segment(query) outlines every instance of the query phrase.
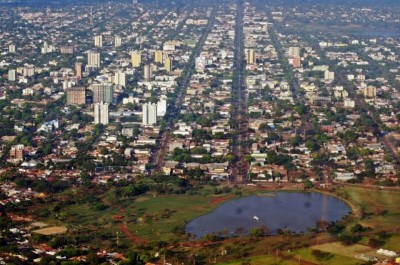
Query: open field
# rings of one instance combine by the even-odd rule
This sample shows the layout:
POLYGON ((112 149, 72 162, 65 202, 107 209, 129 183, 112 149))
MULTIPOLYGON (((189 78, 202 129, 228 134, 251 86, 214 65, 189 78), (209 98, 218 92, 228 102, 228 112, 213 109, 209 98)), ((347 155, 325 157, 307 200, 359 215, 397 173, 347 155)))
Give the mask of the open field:
POLYGON ((400 203, 400 192, 396 191, 364 189, 357 187, 343 187, 338 190, 339 192, 353 203, 359 205, 363 209, 367 216, 358 222, 364 226, 368 226, 376 230, 380 230, 393 231, 400 228, 399 220, 400 220, 400 203))
POLYGON ((320 258, 315 257, 312 253, 312 249, 308 248, 306 249, 302 249, 293 251, 291 254, 295 259, 304 260, 311 262, 315 264, 334 265, 340 264, 341 265, 358 265, 365 264, 365 262, 357 259, 335 254, 329 253, 326 257, 320 258))
POLYGON ((225 196, 212 197, 196 196, 191 196, 169 195, 171 196, 145 197, 147 200, 140 199, 139 201, 131 202, 124 202, 121 206, 125 211, 124 218, 124 222, 129 230, 135 235, 150 241, 155 240, 167 240, 175 236, 171 231, 175 227, 183 227, 184 224, 201 215, 212 211, 218 203, 225 201, 225 196))
POLYGON ((354 259, 355 255, 362 254, 366 254, 371 256, 375 256, 376 252, 373 248, 366 246, 358 244, 353 245, 349 246, 346 246, 338 242, 333 242, 335 243, 328 243, 311 247, 313 249, 315 249, 334 254, 349 257, 354 259))
POLYGON ((52 227, 44 228, 32 231, 34 233, 44 235, 53 235, 66 233, 68 229, 66 227, 60 226, 56 226, 52 227))
POLYGON ((293 260, 277 257, 265 255, 261 256, 257 256, 253 257, 225 263, 216 263, 219 265, 241 265, 243 261, 247 261, 251 262, 252 265, 263 265, 267 264, 286 265, 292 265, 299 264, 299 263, 293 260))
MULTIPOLYGON (((132 198, 123 198, 114 196, 112 191, 108 191, 101 196, 97 195, 96 200, 86 200, 81 203, 63 205, 57 212, 53 210, 56 204, 47 204, 45 209, 41 208, 36 209, 39 213, 45 210, 54 213, 38 220, 54 225, 70 227, 68 235, 85 236, 91 239, 90 244, 97 247, 116 247, 118 238, 119 246, 129 247, 136 246, 140 243, 150 243, 154 241, 165 241, 171 244, 175 251, 183 251, 187 256, 191 253, 207 253, 207 242, 202 242, 196 247, 179 247, 178 242, 183 242, 191 240, 182 235, 185 223, 201 215, 212 211, 221 203, 237 198, 233 193, 214 195, 209 192, 197 195, 158 195, 151 193, 132 198)), ((360 243, 365 245, 344 246, 337 242, 335 238, 327 233, 296 235, 269 236, 255 240, 247 237, 232 238, 217 242, 219 247, 231 250, 226 257, 218 256, 216 261, 233 260, 237 261, 222 264, 241 264, 242 260, 237 253, 246 253, 251 264, 273 264, 276 258, 276 264, 298 264, 299 259, 304 264, 339 264, 348 265, 363 264, 363 261, 355 259, 353 255, 363 253, 373 255, 377 250, 365 246, 370 238, 378 238, 378 232, 383 230, 388 231, 391 235, 384 239, 381 247, 400 252, 400 236, 392 232, 400 219, 400 192, 365 189, 356 187, 337 187, 335 194, 339 197, 343 197, 352 204, 361 207, 366 214, 363 219, 353 218, 346 225, 347 233, 356 222, 373 228, 366 233, 360 243), (326 252, 326 256, 319 260, 312 252, 313 248, 326 252), (275 257, 270 254, 278 248, 281 252, 281 257, 275 257)), ((262 189, 258 188, 242 189, 244 195, 259 194, 262 189)), ((58 231, 44 230, 50 235, 58 231)))

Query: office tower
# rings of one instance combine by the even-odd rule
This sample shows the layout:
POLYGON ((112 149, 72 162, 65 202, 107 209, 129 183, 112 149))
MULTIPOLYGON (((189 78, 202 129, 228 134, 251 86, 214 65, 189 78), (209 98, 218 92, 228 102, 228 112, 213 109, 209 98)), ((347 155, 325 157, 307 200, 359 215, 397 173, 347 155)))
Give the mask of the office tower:
POLYGON ((251 50, 247 50, 246 56, 247 62, 247 64, 255 64, 256 62, 256 56, 254 50, 250 49, 251 50))
POLYGON ((296 57, 300 56, 300 47, 289 47, 288 54, 289 57, 296 57))
POLYGON ((67 92, 67 104, 70 105, 82 105, 86 103, 86 89, 83 87, 71 87, 66 90, 67 92))
POLYGON ((162 63, 163 61, 163 51, 159 50, 157 50, 156 52, 155 50, 154 57, 154 61, 157 63, 162 63))
POLYGON ((132 67, 139 67, 141 64, 141 60, 142 60, 141 56, 141 52, 139 51, 133 51, 131 54, 131 61, 132 67))
POLYGON ((144 125, 152 125, 156 124, 157 120, 157 104, 154 104, 146 103, 142 105, 143 118, 142 123, 144 125))
POLYGON ((167 108, 167 101, 166 97, 162 97, 157 103, 157 116, 164 116, 166 114, 167 108))
POLYGON ((88 55, 88 66, 96 67, 100 67, 100 53, 94 52, 89 52, 88 55))
POLYGON ((109 105, 108 103, 100 102, 94 104, 94 124, 100 124, 107 125, 109 122, 109 105))
POLYGON ((10 44, 9 47, 9 52, 11 53, 15 53, 16 51, 16 46, 14 44, 10 44))
POLYGON ((118 36, 115 36, 114 41, 114 46, 116 47, 120 47, 122 44, 122 38, 118 36))
POLYGON ((151 65, 145 65, 144 68, 144 79, 148 81, 149 80, 152 78, 152 69, 151 65))
POLYGON ((363 89, 363 93, 364 97, 370 97, 368 98, 376 97, 377 92, 376 87, 366 87, 364 88, 363 89))
POLYGON ((205 57, 197 57, 195 63, 195 69, 198 70, 203 70, 205 69, 206 61, 205 57))
POLYGON ((78 62, 76 62, 75 65, 75 76, 76 76, 78 80, 82 79, 82 63, 78 62))
POLYGON ((113 101, 113 85, 109 83, 104 83, 100 84, 94 84, 92 85, 93 95, 93 102, 96 103, 102 102, 107 103, 112 103, 113 101))
POLYGON ((8 80, 11 81, 16 81, 16 70, 12 69, 11 68, 8 72, 8 80))
POLYGON ((164 66, 166 72, 168 73, 172 71, 173 65, 173 61, 170 57, 166 57, 165 59, 164 66))
POLYGON ((126 85, 126 76, 124 72, 120 71, 119 71, 114 74, 114 84, 125 87, 126 85))
POLYGON ((9 155, 11 160, 13 160, 15 162, 19 161, 23 161, 24 157, 24 145, 15 145, 11 147, 9 155))
POLYGON ((94 39, 94 43, 96 47, 103 47, 103 40, 102 35, 97 35, 99 36, 95 36, 94 39))

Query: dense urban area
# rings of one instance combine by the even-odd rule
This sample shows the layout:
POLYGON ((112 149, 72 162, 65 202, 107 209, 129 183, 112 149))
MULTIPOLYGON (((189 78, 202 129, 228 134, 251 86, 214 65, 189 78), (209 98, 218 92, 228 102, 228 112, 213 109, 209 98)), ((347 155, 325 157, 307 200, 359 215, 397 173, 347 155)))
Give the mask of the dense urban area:
POLYGON ((0 1, 0 264, 229 264, 233 265, 282 264, 400 264, 400 60, 400 4, 395 1, 333 1, 213 0, 140 1, 111 0, 50 2, 41 0, 21 1, 0 1), (199 237, 188 232, 187 224, 194 219, 213 211, 226 202, 250 196, 273 197, 279 192, 300 192, 326 195, 346 203, 350 210, 342 219, 332 222, 321 217, 305 231, 295 231, 285 226, 275 230, 260 223, 258 216, 251 216, 254 222, 250 230, 238 226, 235 232, 225 230, 199 237))

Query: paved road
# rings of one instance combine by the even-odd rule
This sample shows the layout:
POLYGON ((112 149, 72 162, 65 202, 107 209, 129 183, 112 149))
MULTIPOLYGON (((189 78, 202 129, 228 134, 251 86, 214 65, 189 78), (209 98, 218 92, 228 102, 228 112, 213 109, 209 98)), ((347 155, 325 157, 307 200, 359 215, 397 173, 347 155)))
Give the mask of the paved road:
POLYGON ((235 75, 232 86, 232 95, 233 99, 232 104, 234 108, 232 112, 232 121, 234 130, 232 139, 231 150, 236 159, 231 165, 231 181, 236 183, 245 181, 249 169, 249 165, 245 160, 245 156, 248 152, 247 143, 247 138, 248 124, 246 112, 246 96, 245 73, 246 66, 244 61, 245 57, 243 30, 243 9, 244 9, 242 0, 238 0, 237 3, 236 22, 235 27, 234 54, 234 66, 233 70, 235 75))
POLYGON ((167 123, 166 130, 162 133, 161 137, 161 141, 159 147, 155 150, 154 154, 151 159, 151 163, 155 165, 152 173, 160 171, 165 161, 167 150, 168 144, 171 139, 171 133, 168 128, 172 129, 174 124, 173 125, 173 120, 180 112, 184 97, 191 78, 194 71, 195 64, 195 60, 200 54, 202 48, 215 22, 215 6, 209 19, 209 21, 200 39, 191 56, 191 58, 188 64, 186 74, 184 78, 176 100, 174 105, 169 108, 169 112, 166 118, 167 123))

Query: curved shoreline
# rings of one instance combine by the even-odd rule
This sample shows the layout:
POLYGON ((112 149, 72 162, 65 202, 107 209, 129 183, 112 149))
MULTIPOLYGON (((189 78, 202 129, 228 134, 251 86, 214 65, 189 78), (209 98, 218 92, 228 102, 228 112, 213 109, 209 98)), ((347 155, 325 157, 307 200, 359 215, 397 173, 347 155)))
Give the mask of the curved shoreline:
MULTIPOLYGON (((259 197, 272 198, 278 196, 277 192, 288 193, 311 194, 313 193, 334 198, 342 203, 347 206, 348 211, 334 221, 335 222, 345 222, 349 221, 349 218, 353 217, 355 213, 359 213, 359 212, 354 204, 344 198, 341 197, 336 194, 332 194, 328 192, 322 191, 315 189, 306 190, 286 189, 269 191, 255 190, 247 190, 246 196, 241 196, 236 198, 232 198, 223 202, 212 206, 215 206, 210 212, 204 213, 194 218, 186 223, 185 227, 186 233, 191 234, 193 233, 187 231, 187 225, 193 221, 206 215, 212 214, 219 207, 223 204, 231 202, 237 200, 255 196, 259 197)), ((215 234, 215 232, 211 232, 213 233, 208 234, 215 234)), ((312 232, 308 234, 313 234, 312 232)), ((200 239, 199 237, 196 239, 200 239)))

